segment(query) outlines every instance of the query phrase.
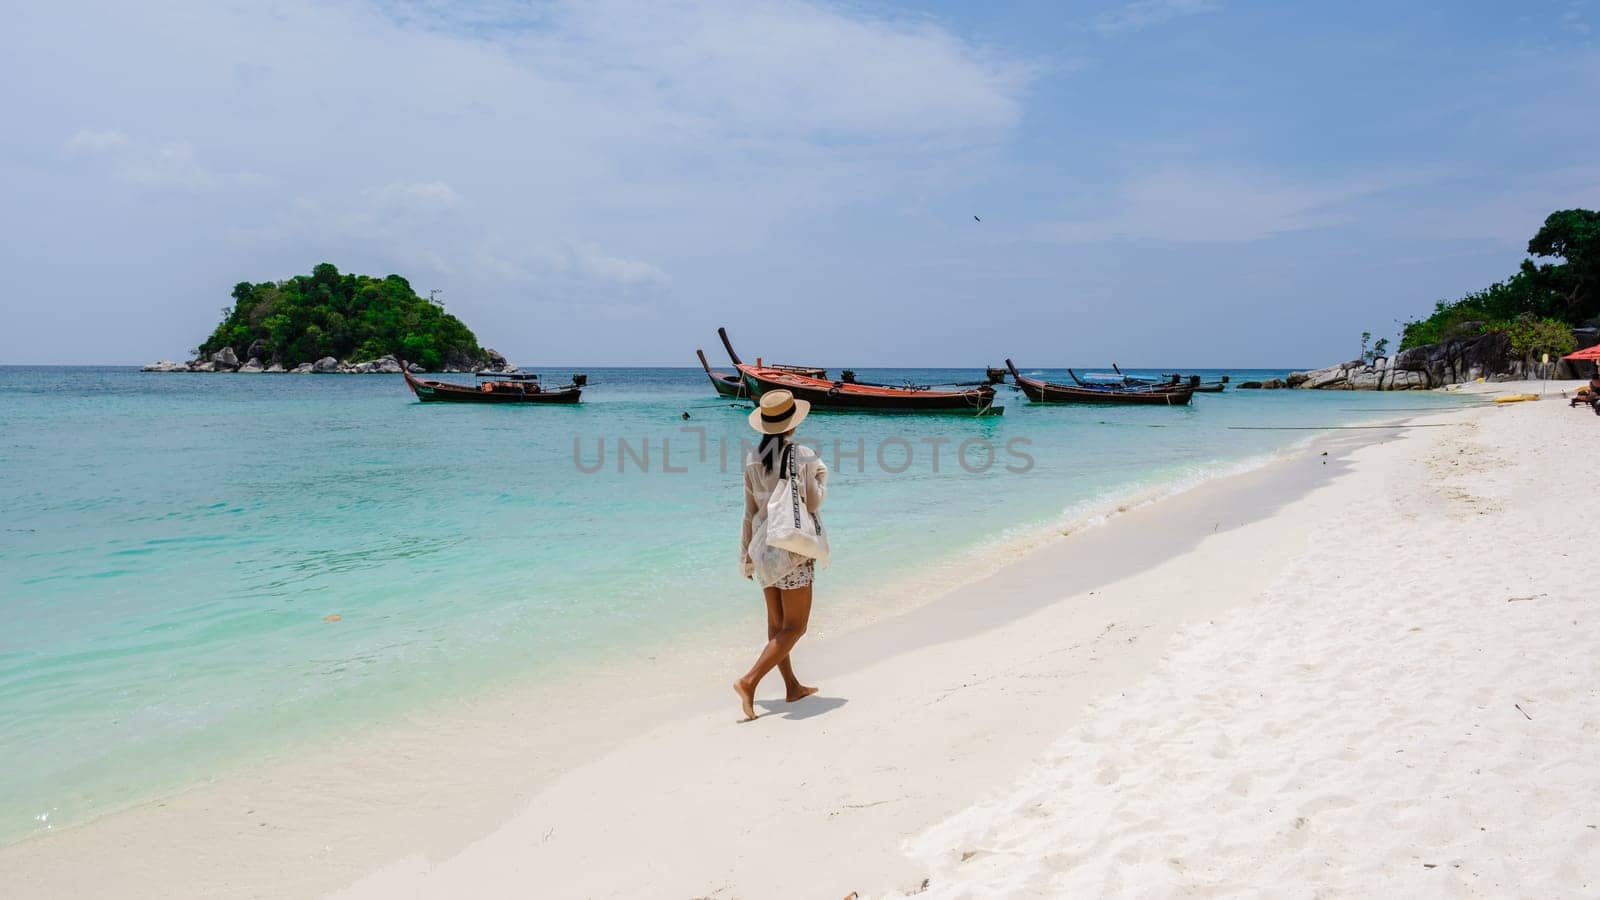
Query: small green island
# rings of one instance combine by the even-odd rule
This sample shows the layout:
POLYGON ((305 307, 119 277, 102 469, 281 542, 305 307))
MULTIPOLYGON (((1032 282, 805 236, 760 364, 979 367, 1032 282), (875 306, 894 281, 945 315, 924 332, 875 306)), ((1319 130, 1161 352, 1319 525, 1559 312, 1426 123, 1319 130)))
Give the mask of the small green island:
POLYGON ((188 362, 161 361, 143 368, 156 372, 327 373, 360 374, 399 373, 402 359, 414 371, 455 372, 509 368, 503 356, 481 346, 471 329, 432 300, 418 295, 405 278, 394 274, 382 277, 341 273, 333 264, 321 263, 308 275, 298 275, 283 281, 237 284, 232 291, 233 304, 223 310, 223 319, 188 362))

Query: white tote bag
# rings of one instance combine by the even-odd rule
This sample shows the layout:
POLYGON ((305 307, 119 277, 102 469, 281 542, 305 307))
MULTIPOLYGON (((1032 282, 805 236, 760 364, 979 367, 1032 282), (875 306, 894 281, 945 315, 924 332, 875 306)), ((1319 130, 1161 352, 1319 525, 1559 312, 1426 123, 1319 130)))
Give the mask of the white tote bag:
POLYGON ((804 488, 794 458, 794 446, 785 447, 783 461, 784 473, 767 502, 766 538, 768 546, 779 548, 826 563, 829 556, 828 539, 819 515, 807 508, 804 488))

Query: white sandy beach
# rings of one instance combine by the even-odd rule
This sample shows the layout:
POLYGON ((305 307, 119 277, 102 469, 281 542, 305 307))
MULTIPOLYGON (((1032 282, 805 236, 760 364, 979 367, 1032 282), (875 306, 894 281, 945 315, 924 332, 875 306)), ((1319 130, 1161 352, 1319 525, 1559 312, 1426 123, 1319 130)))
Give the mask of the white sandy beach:
MULTIPOLYGON (((1065 538, 928 606, 863 629, 802 642, 796 665, 823 693, 741 725, 732 691, 685 675, 604 700, 591 694, 511 718, 503 705, 415 726, 383 750, 359 743, 339 757, 281 764, 0 851, 0 876, 29 896, 313 896, 333 890, 341 897, 825 897, 897 895, 1439 894, 1561 896, 1600 890, 1599 645, 1585 595, 1588 536, 1599 522, 1586 454, 1600 419, 1551 399, 1425 416, 1413 428, 1339 431, 1295 458, 1202 486, 1065 538)), ((829 592, 819 585, 818 631, 827 632, 829 592)), ((691 673, 695 678, 729 668, 720 656, 691 673)))

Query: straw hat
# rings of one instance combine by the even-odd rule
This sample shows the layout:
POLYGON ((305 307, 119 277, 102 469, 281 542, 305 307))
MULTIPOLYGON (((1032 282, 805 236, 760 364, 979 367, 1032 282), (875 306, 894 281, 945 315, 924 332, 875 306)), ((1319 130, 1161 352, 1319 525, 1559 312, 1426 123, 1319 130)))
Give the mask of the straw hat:
POLYGON ((780 434, 795 428, 808 415, 810 408, 809 400, 795 399, 789 390, 771 390, 761 396, 757 407, 749 416, 748 420, 752 428, 764 434, 780 434))

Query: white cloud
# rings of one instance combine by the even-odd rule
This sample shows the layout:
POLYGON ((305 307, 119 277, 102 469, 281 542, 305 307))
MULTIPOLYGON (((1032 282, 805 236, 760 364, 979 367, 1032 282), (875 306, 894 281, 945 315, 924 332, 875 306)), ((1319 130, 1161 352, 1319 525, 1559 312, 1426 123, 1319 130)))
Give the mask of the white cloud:
POLYGON ((1133 177, 1115 194, 1111 211, 1098 217, 1047 223, 1037 228, 1034 235, 1045 240, 1073 243, 1125 239, 1144 239, 1196 243, 1234 243, 1254 241, 1278 234, 1337 225, 1351 221, 1350 203, 1400 185, 1405 180, 1389 176, 1358 179, 1298 180, 1252 169, 1167 167, 1133 177))
POLYGON ((205 190, 224 185, 249 184, 259 179, 254 173, 244 172, 218 174, 199 164, 194 147, 186 141, 154 141, 132 138, 118 130, 85 130, 77 131, 65 144, 68 154, 105 161, 113 175, 126 183, 153 189, 205 190))
POLYGON ((591 277, 629 287, 666 287, 670 282, 670 278, 665 272, 653 264, 640 260, 625 258, 609 254, 593 243, 583 243, 569 249, 569 257, 575 270, 591 277))
POLYGON ((345 233, 353 237, 382 237, 403 233, 460 227, 463 217, 456 214, 462 205, 462 199, 452 186, 442 181, 395 183, 363 191, 361 195, 336 212, 332 218, 345 233))
POLYGON ((670 286, 671 278, 663 269, 649 262, 616 254, 591 241, 555 245, 507 247, 490 238, 473 255, 475 264, 493 271, 500 279, 520 287, 547 287, 566 282, 569 288, 572 282, 597 282, 617 288, 655 292, 670 286))
POLYGON ((685 130, 690 138, 718 133, 763 143, 797 137, 861 140, 948 140, 957 143, 992 142, 994 129, 1010 128, 1021 114, 1020 94, 1035 73, 1033 66, 995 54, 927 21, 876 17, 824 3, 775 0, 692 2, 688 0, 602 0, 531 5, 496 3, 405 3, 394 9, 396 19, 411 28, 447 38, 473 40, 501 48, 509 62, 550 82, 579 88, 581 93, 618 104, 643 116, 640 125, 685 130))
POLYGON ((70 10, 31 8, 32 46, 0 39, 0 48, 27 70, 54 71, 77 108, 97 111, 96 127, 66 141, 73 156, 126 183, 208 193, 212 199, 192 215, 213 218, 241 255, 338 260, 373 258, 404 272, 418 267, 472 282, 454 293, 503 294, 531 286, 574 296, 667 291, 673 256, 739 251, 767 239, 781 224, 928 185, 957 186, 981 177, 976 160, 1012 138, 1035 70, 922 19, 892 18, 805 0, 735 2, 372 3, 291 1, 266 7, 192 2, 104 12, 97 28, 82 32, 70 10), (234 172, 259 172, 272 191, 230 191, 251 179, 234 172), (138 134, 183 133, 184 141, 154 141, 138 134), (70 50, 47 57, 34 53, 42 43, 70 50), (293 54, 262 52, 264 47, 294 47, 293 54))
POLYGON ((460 203, 461 197, 449 184, 440 181, 401 183, 389 184, 370 193, 378 205, 388 211, 428 215, 452 209, 460 203))
POLYGON ((70 153, 89 154, 110 151, 125 146, 128 142, 128 138, 120 132, 111 130, 104 131, 80 130, 67 141, 66 148, 70 153))
POLYGON ((1133 0, 1115 9, 1106 11, 1095 18, 1091 24, 1094 29, 1103 35, 1109 35, 1161 25, 1178 18, 1215 11, 1220 7, 1212 0, 1133 0))
POLYGON ((1591 27, 1588 22, 1585 5, 1577 0, 1569 0, 1567 8, 1560 17, 1561 26, 1564 30, 1582 37, 1587 37, 1591 32, 1591 27))

